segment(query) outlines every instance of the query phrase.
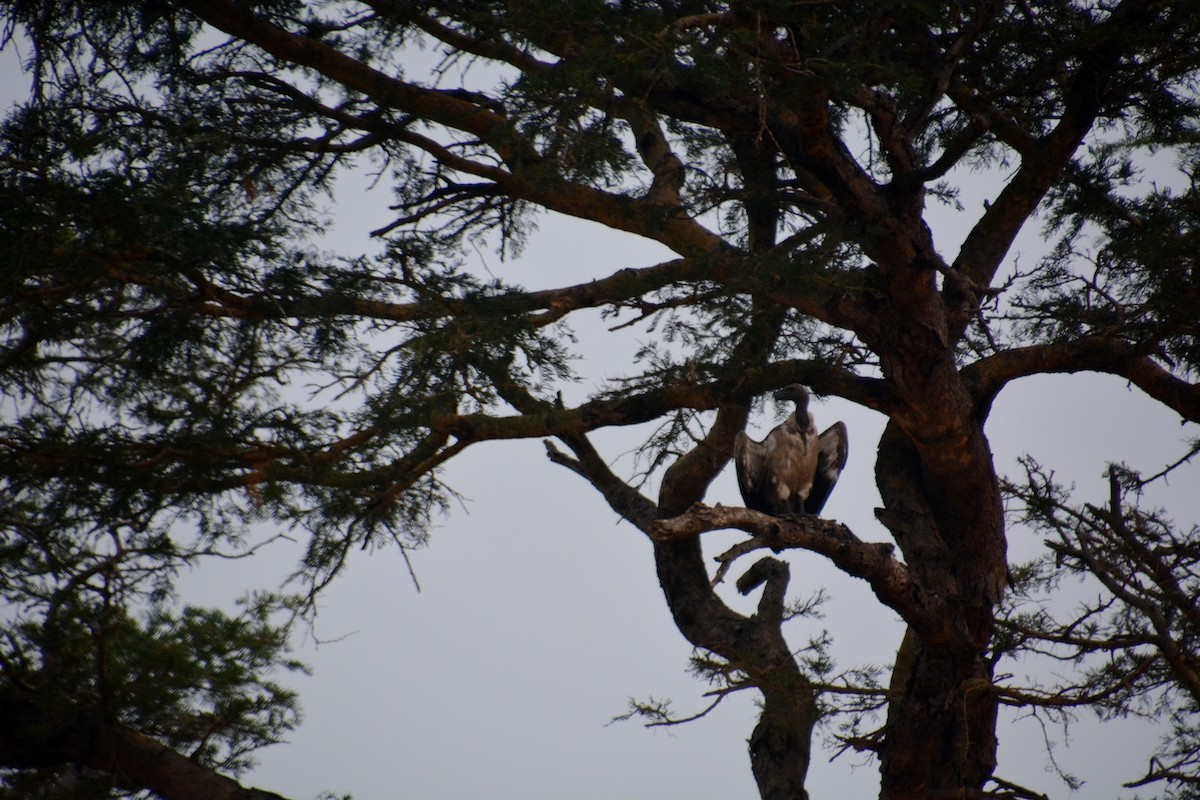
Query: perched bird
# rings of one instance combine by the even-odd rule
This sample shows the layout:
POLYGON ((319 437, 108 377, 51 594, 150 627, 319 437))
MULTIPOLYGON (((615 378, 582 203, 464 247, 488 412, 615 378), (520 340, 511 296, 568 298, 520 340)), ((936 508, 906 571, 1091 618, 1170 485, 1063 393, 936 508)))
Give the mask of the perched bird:
POLYGON ((810 396, 808 390, 800 384, 792 384, 777 391, 774 396, 779 401, 795 401, 796 409, 790 417, 771 431, 762 442, 756 442, 740 431, 734 441, 734 460, 740 489, 746 507, 776 516, 792 513, 819 514, 827 500, 846 462, 848 451, 846 425, 839 421, 819 435, 808 407, 810 396))

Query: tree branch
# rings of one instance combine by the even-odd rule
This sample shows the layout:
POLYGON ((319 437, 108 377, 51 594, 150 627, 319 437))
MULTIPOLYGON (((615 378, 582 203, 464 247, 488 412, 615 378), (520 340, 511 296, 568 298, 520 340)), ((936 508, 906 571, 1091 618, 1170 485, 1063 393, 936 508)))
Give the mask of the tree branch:
POLYGON ((385 17, 402 22, 410 22, 447 45, 454 51, 468 53, 511 65, 526 73, 533 74, 543 73, 553 69, 555 65, 539 60, 528 52, 505 42, 497 37, 485 38, 472 37, 437 20, 431 15, 414 11, 411 6, 407 8, 396 2, 368 2, 367 4, 385 17))
MULTIPOLYGON (((1062 172, 1100 114, 1109 80, 1127 51, 1138 39, 1135 33, 1153 14, 1151 0, 1123 0, 1096 29, 1086 55, 1072 76, 1062 99, 1065 110, 1051 132, 1031 142, 1005 118, 993 116, 989 119, 992 130, 1021 155, 1021 167, 969 233, 953 264, 953 269, 963 273, 973 286, 989 286, 1017 234, 1062 172)), ((952 326, 956 339, 964 331, 974 311, 963 309, 957 313, 952 326)), ((971 110, 970 96, 959 86, 949 95, 959 104, 971 110)), ((952 309, 960 305, 952 298, 948 305, 952 309)))
POLYGON ((552 462, 566 467, 587 480, 600 492, 614 511, 643 532, 649 534, 653 522, 657 515, 657 508, 653 502, 616 476, 600 456, 586 436, 577 434, 559 437, 577 456, 573 459, 557 449, 549 439, 544 442, 548 456, 552 462))
POLYGON ((1124 377, 1152 397, 1178 413, 1185 421, 1200 422, 1200 387, 1175 376, 1139 349, 1124 341, 1095 336, 1063 342, 1056 342, 1009 349, 981 359, 963 368, 962 372, 980 408, 986 408, 1001 389, 1012 380, 1037 374, 1093 371, 1124 377))
POLYGON ((628 121, 634 134, 637 150, 644 163, 654 176, 651 186, 645 197, 652 202, 664 204, 677 209, 682 207, 681 192, 686 174, 684 164, 672 150, 669 142, 655 114, 642 103, 631 101, 625 101, 618 104, 622 117, 628 121))
MULTIPOLYGON (((511 171, 489 174, 514 198, 523 199, 565 214, 593 221, 657 241, 684 255, 712 254, 733 249, 718 236, 686 213, 663 214, 662 205, 560 179, 555 161, 543 157, 530 142, 519 135, 506 116, 490 108, 464 99, 456 93, 426 88, 394 78, 314 38, 287 31, 230 0, 182 0, 181 5, 212 26, 254 44, 282 60, 313 69, 353 91, 359 92, 381 104, 474 136, 494 150, 511 171)), ((435 143, 429 138, 423 149, 429 150, 435 143)), ((417 135, 410 133, 396 138, 411 139, 417 135)))
POLYGON ((710 531, 733 528, 753 534, 752 540, 735 546, 716 559, 723 565, 717 576, 722 578, 729 562, 753 550, 767 548, 775 551, 791 548, 799 548, 825 556, 845 573, 867 581, 876 595, 914 627, 926 627, 931 598, 925 598, 912 581, 907 568, 895 558, 893 544, 863 542, 841 523, 811 516, 773 517, 747 508, 696 505, 682 515, 654 522, 651 535, 662 541, 676 541, 690 539, 710 531))
POLYGON ((154 739, 124 726, 84 721, 64 727, 59 720, 42 719, 42 713, 30 703, 7 701, 0 706, 0 766, 9 768, 48 767, 76 765, 107 775, 116 786, 150 791, 166 800, 285 800, 282 796, 268 791, 247 787, 171 749, 154 739))

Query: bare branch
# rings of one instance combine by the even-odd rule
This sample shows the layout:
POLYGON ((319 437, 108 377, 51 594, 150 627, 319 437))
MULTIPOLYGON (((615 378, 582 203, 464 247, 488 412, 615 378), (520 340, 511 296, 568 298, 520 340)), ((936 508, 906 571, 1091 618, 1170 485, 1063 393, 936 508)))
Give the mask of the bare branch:
POLYGON ((656 521, 651 535, 665 541, 688 539, 710 531, 733 528, 753 534, 754 538, 717 557, 724 567, 717 574, 721 577, 734 559, 754 550, 766 548, 775 551, 791 548, 799 548, 825 556, 846 573, 866 580, 880 599, 916 627, 927 623, 927 605, 921 602, 920 591, 913 583, 906 567, 894 557, 894 546, 889 543, 867 543, 860 540, 842 523, 810 516, 773 517, 746 508, 697 505, 677 517, 656 521))
POLYGON ((566 467, 587 480, 600 491, 612 509, 643 532, 649 534, 653 521, 657 515, 657 509, 654 503, 615 475, 583 434, 560 436, 577 456, 572 458, 561 452, 548 439, 544 442, 548 456, 552 462, 566 467))
POLYGON ((977 361, 962 370, 978 403, 984 407, 1009 381, 1036 374, 1095 371, 1125 377, 1152 397, 1178 413, 1183 419, 1194 422, 1200 421, 1200 385, 1192 384, 1173 375, 1148 355, 1124 341, 1096 336, 1069 341, 1033 345, 1005 350, 977 361))

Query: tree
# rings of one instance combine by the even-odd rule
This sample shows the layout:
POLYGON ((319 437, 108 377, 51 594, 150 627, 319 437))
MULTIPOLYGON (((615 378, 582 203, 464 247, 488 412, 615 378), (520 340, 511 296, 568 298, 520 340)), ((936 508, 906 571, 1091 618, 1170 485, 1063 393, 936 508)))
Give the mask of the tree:
POLYGON ((1004 702, 1054 714, 1082 706, 1113 715, 1167 709, 1176 728, 1143 778, 1169 796, 1197 797, 1195 531, 1136 504, 1146 479, 1114 466, 1109 504, 1080 507, 1032 460, 1024 480, 1000 480, 984 428, 993 399, 1022 376, 1093 371, 1122 377, 1188 424, 1200 421, 1196 164, 1200 10, 1186 2, 817 2, 257 3, 183 2, 9 4, 8 39, 27 43, 34 91, 4 122, 4 279, 3 590, 11 606, 2 647, 0 754, 11 792, 150 790, 166 798, 244 796, 227 773, 295 723, 295 699, 268 678, 287 658, 287 612, 303 612, 354 551, 386 541, 417 547, 453 495, 440 469, 462 451, 499 439, 546 438, 548 456, 593 486, 618 516, 650 537, 663 596, 700 669, 727 689, 754 688, 763 709, 750 738, 751 767, 763 798, 802 798, 817 724, 839 720, 846 745, 878 756, 881 798, 1032 794, 995 774, 998 707, 1004 702), (887 544, 833 521, 700 505, 760 394, 794 382, 887 416, 875 460, 887 544), (704 532, 732 526, 751 536, 725 555, 718 576, 755 550, 807 549, 870 585, 883 613, 901 616, 908 632, 886 681, 862 670, 852 686, 831 686, 814 657, 797 659, 781 630, 790 615, 788 563, 768 554, 742 572, 737 589, 762 592, 754 615, 737 614, 720 597, 699 545, 704 532), (506 252, 521 245, 546 210, 592 221, 669 248, 669 261, 620 267, 587 283, 534 291, 472 273, 462 253, 482 236, 506 252), (245 619, 169 606, 172 571, 205 556, 252 552, 263 521, 305 531, 304 594, 250 598, 245 619), (374 233, 382 249, 334 259, 312 246, 318 206, 338 171, 358 163, 395 187, 395 221, 374 233), (578 402, 566 402, 576 345, 569 322, 593 310, 658 334, 629 371, 578 402), (938 251, 925 216, 976 171, 1000 181, 955 254, 938 251), (619 474, 589 436, 602 428, 650 424, 637 476, 619 474), (1050 537, 1045 560, 1008 565, 1004 496, 1050 537), (1026 653, 1048 653, 1080 667, 1060 685, 1016 686, 998 666, 1026 653), (1067 574, 1091 575, 1102 598, 1074 619, 1059 618, 1049 595, 1067 574), (1037 214, 1044 218, 1048 255, 1030 268, 1009 259, 1012 240, 1037 214), (1150 154, 1175 162, 1169 183, 1150 182, 1137 165, 1150 154), (405 68, 419 46, 445 56, 430 76, 405 68))

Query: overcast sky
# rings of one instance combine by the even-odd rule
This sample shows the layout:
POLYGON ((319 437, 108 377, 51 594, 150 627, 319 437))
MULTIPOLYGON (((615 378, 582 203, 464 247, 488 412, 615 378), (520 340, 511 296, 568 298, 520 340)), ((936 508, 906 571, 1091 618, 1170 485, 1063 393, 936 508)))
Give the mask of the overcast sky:
MULTIPOLYGON (((242 780, 300 800, 326 789, 365 800, 405 798, 756 798, 745 747, 756 715, 752 694, 733 696, 701 721, 670 729, 645 730, 637 722, 607 723, 626 710, 627 698, 672 698, 681 715, 705 708, 707 686, 686 675, 690 648, 673 625, 657 585, 649 543, 633 527, 621 523, 583 479, 547 461, 540 441, 487 444, 473 448, 450 464, 446 480, 468 500, 435 530, 430 548, 411 554, 421 589, 418 593, 397 550, 356 553, 347 571, 324 593, 316 629, 299 644, 299 656, 314 668, 313 677, 290 680, 300 690, 306 719, 289 744, 262 751, 259 768, 242 780)), ((1084 375, 1021 380, 999 396, 987 427, 1000 472, 1011 471, 1017 456, 1030 451, 1088 499, 1103 499, 1108 491, 1102 475, 1107 459, 1152 473, 1184 452, 1183 440, 1198 433, 1117 379, 1084 375)), ((531 288, 564 285, 658 262, 666 251, 586 223, 546 216, 522 257, 505 264, 485 249, 476 254, 480 268, 531 288)), ((840 666, 890 663, 903 629, 860 582, 843 577, 814 555, 791 553, 794 596, 825 587, 832 594, 823 620, 793 621, 788 632, 797 648, 824 627, 833 632, 840 666)), ((867 540, 889 540, 871 512, 879 503, 872 470, 883 417, 832 398, 813 405, 819 428, 844 419, 850 428, 849 466, 825 510, 867 540)), ((1156 735, 1144 726, 1120 723, 1073 727, 1071 744, 1055 753, 1062 766, 1089 781, 1077 797, 1110 798, 1144 766, 1138 751, 1156 735)), ((183 576, 186 599, 228 606, 247 590, 271 585, 294 567, 300 551, 284 543, 245 563, 221 563, 183 576)), ((1001 726, 1000 776, 1060 798, 1068 792, 1046 769, 1039 724, 1009 719, 1001 726)), ((335 209, 338 221, 328 245, 349 254, 371 249, 367 232, 390 220, 387 193, 364 191, 361 180, 346 179, 335 209)), ((595 318, 574 325, 585 360, 577 395, 626 370, 643 328, 610 335, 595 318)), ((877 790, 877 766, 819 748, 811 770, 811 797, 873 796, 877 790)), ((989 193, 987 181, 971 178, 963 214, 944 209, 934 215, 937 245, 948 261, 989 193)), ((1159 498, 1182 524, 1200 520, 1196 468, 1177 473, 1159 498)), ((599 432, 594 441, 610 459, 628 452, 644 430, 599 432)), ((730 468, 711 488, 708 503, 741 504, 730 468)), ((1030 266, 1040 250, 1036 229, 1027 229, 1011 256, 1030 266)), ((1013 528, 1009 552, 1018 560, 1038 551, 1034 534, 1013 528)), ((24 92, 11 57, 0 61, 7 98, 24 92)), ((769 402, 751 430, 759 438, 777 421, 769 402)), ((715 554, 740 537, 711 533, 706 550, 715 554)), ((757 598, 739 598, 730 588, 725 595, 735 608, 752 610, 757 598)), ((633 472, 628 457, 616 462, 623 475, 633 472)))

